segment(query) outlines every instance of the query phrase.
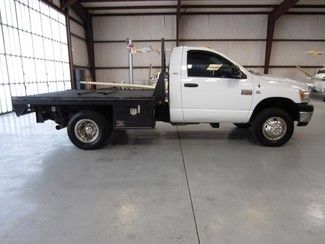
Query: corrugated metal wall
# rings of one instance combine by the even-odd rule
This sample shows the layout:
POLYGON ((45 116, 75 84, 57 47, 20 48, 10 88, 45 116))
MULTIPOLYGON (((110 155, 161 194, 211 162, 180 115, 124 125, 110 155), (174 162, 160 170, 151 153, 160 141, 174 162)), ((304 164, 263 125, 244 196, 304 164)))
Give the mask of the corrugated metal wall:
MULTIPOLYGON (((180 24, 180 39, 195 39, 195 41, 181 41, 180 45, 197 46, 208 46, 226 54, 241 64, 256 67, 251 69, 263 73, 263 68, 255 68, 264 65, 265 45, 267 22, 267 15, 207 15, 186 15, 181 17, 180 24), (198 41, 204 39, 218 39, 221 41, 198 41)), ((116 81, 128 79, 128 69, 127 50, 123 41, 127 38, 138 40, 157 40, 161 38, 175 40, 176 26, 176 16, 169 15, 163 16, 156 15, 152 16, 93 16, 93 25, 95 45, 95 60, 97 81, 116 81)), ((305 41, 301 39, 325 39, 325 15, 284 15, 277 21, 275 31, 269 74, 289 77, 304 80, 304 76, 293 67, 273 67, 277 66, 314 65, 323 65, 325 62, 322 56, 314 58, 305 54, 305 51, 312 49, 325 50, 325 41, 305 41)), ((139 54, 134 56, 134 67, 140 67, 160 64, 159 54, 151 53, 149 54, 139 54)), ((148 77, 148 69, 140 68, 134 71, 135 79, 140 81, 148 77)), ((154 48, 159 48, 160 42, 134 42, 138 48, 150 45, 154 48)), ((170 48, 175 46, 175 41, 169 41, 165 45, 170 48)))

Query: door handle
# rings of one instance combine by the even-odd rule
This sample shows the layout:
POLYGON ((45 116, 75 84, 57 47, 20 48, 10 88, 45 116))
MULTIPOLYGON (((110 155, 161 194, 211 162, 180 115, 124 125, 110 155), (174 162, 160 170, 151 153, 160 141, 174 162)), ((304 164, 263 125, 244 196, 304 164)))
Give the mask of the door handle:
POLYGON ((194 83, 186 83, 185 82, 184 87, 192 87, 190 88, 198 87, 198 84, 194 83))

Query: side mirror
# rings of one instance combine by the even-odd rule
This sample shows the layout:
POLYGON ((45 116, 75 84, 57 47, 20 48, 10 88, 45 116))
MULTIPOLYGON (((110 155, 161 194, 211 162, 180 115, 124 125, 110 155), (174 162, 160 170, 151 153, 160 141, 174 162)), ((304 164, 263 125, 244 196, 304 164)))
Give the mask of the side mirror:
POLYGON ((241 69, 240 71, 239 67, 234 65, 231 70, 232 70, 232 76, 235 78, 241 78, 242 74, 241 69))

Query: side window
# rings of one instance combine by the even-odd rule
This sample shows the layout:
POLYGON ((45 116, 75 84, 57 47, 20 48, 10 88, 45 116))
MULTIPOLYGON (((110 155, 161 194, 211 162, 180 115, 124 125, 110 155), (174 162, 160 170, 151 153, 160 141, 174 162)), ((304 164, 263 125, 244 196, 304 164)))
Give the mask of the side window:
POLYGON ((188 51, 187 56, 187 68, 189 77, 212 77, 229 78, 233 78, 232 69, 234 65, 226 59, 214 53, 206 51, 200 51, 195 50, 191 51, 188 51))

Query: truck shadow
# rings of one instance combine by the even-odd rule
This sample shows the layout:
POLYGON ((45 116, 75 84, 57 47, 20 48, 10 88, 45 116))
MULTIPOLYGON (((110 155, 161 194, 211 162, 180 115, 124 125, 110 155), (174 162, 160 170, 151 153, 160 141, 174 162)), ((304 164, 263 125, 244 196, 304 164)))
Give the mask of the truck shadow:
POLYGON ((150 145, 164 141, 173 140, 179 140, 179 136, 183 140, 211 140, 215 141, 228 140, 246 143, 248 142, 255 145, 258 145, 252 134, 249 129, 235 128, 231 130, 218 130, 181 130, 178 132, 175 130, 164 131, 154 130, 132 130, 128 131, 124 130, 115 130, 108 141, 106 145, 150 145))

